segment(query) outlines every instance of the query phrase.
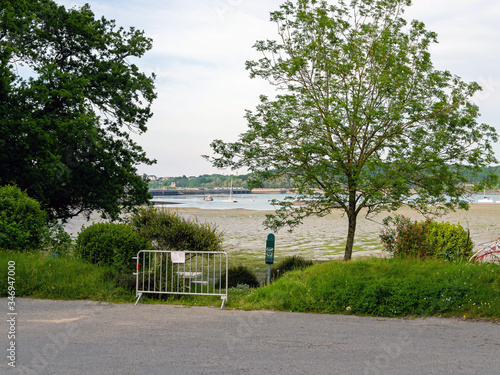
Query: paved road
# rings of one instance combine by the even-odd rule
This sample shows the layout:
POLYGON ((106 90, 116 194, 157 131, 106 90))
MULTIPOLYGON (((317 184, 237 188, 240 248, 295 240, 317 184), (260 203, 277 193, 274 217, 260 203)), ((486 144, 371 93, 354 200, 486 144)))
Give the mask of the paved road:
POLYGON ((187 307, 160 305, 109 304, 86 301, 61 301, 17 299, 16 346, 16 369, 9 367, 5 353, 9 352, 6 320, 2 318, 2 359, 0 373, 9 375, 26 374, 68 375, 73 374, 121 375, 144 374, 192 375, 201 374, 366 374, 398 374, 465 374, 500 375, 500 324, 431 318, 409 320, 262 311, 247 312, 205 307, 187 307))

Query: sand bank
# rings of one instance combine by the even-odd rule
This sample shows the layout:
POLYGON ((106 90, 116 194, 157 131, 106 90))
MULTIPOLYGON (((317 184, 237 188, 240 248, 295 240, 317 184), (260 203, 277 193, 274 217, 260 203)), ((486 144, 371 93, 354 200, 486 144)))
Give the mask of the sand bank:
MULTIPOLYGON (((321 218, 315 217, 307 218, 302 225, 298 227, 290 234, 285 228, 276 234, 276 251, 281 255, 291 255, 298 254, 310 259, 323 260, 339 258, 343 257, 347 227, 347 219, 339 212, 321 218)), ((235 209, 223 210, 211 210, 191 208, 173 208, 184 216, 216 224, 225 234, 225 250, 229 252, 263 252, 267 234, 271 232, 265 229, 262 224, 268 212, 235 209)), ((500 237, 500 204, 471 205, 468 211, 459 210, 455 212, 451 212, 437 219, 439 221, 448 221, 453 224, 459 223, 470 230, 472 240, 477 248, 500 237)), ((381 221, 389 214, 383 213, 368 221, 364 216, 359 217, 355 241, 353 257, 375 255, 379 256, 384 255, 379 239, 380 230, 383 226, 381 221)), ((424 219, 422 215, 408 208, 401 208, 398 213, 416 220, 424 219)))
MULTIPOLYGON (((276 234, 276 255, 282 256, 295 255, 300 255, 308 259, 323 260, 343 258, 347 228, 347 219, 339 212, 321 218, 313 217, 305 219, 304 224, 298 227, 290 234, 285 228, 276 234)), ((262 224, 266 215, 273 211, 258 211, 239 209, 216 210, 177 207, 170 209, 178 212, 188 218, 195 218, 202 222, 209 222, 217 225, 224 233, 224 249, 230 253, 264 253, 266 236, 270 231, 265 229, 262 224)), ((440 217, 437 221, 448 221, 453 224, 459 223, 470 230, 472 240, 477 248, 500 237, 500 204, 476 204, 471 206, 468 211, 459 210, 440 217)), ((382 227, 382 220, 389 214, 383 213, 368 221, 362 216, 358 219, 358 223, 354 247, 353 257, 368 256, 374 255, 383 257, 382 247, 379 240, 379 234, 382 227)), ((80 229, 82 225, 88 225, 92 222, 99 221, 99 215, 92 215, 90 223, 83 218, 74 218, 67 224, 67 231, 75 236, 80 229)), ((397 212, 416 220, 423 220, 422 215, 407 208, 402 208, 397 212)))

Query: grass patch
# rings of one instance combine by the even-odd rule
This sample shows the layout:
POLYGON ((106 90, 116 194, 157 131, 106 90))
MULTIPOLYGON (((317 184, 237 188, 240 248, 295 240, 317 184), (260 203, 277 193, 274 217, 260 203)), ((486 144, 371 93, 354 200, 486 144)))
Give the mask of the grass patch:
MULTIPOLYGON (((15 262, 15 283, 16 297, 24 297, 71 300, 87 299, 111 302, 130 302, 134 300, 135 292, 120 286, 115 280, 112 274, 107 268, 94 265, 78 259, 58 258, 46 256, 39 253, 22 253, 3 251, 0 254, 0 270, 2 275, 7 275, 8 262, 15 262)), ((0 284, 0 297, 6 297, 8 290, 6 280, 0 284)))
POLYGON ((492 264, 452 263, 446 262, 370 258, 348 262, 333 262, 318 264, 301 271, 292 271, 268 287, 255 289, 247 296, 242 298, 231 306, 246 309, 270 309, 302 312, 335 313, 391 317, 406 316, 465 316, 471 318, 500 318, 500 266, 492 264))
POLYGON ((241 251, 237 252, 228 252, 228 259, 229 267, 246 266, 254 272, 258 279, 259 283, 263 284, 267 278, 268 266, 264 261, 264 252, 258 253, 251 252, 247 251, 241 251))

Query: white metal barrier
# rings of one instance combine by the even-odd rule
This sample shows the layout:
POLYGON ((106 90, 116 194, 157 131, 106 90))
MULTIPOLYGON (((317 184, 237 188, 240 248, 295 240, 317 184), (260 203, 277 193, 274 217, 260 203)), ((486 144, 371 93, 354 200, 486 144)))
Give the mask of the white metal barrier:
POLYGON ((228 258, 226 252, 195 251, 140 250, 135 258, 137 260, 136 277, 136 288, 137 304, 144 293, 163 294, 220 296, 222 300, 221 310, 227 301, 228 271, 228 258))

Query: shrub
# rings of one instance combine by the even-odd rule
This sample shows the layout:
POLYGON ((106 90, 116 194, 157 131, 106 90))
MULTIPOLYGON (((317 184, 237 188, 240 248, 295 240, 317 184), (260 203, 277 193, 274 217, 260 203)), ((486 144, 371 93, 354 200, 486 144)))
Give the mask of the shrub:
POLYGON ((73 246, 73 242, 71 236, 64 230, 64 226, 60 223, 56 221, 49 224, 49 227, 45 235, 44 242, 44 250, 48 251, 48 253, 58 256, 68 256, 70 253, 73 246))
POLYGON ((432 257, 443 258, 449 260, 456 260, 467 259, 472 253, 473 245, 468 232, 462 226, 443 222, 439 223, 429 220, 418 222, 397 214, 395 217, 390 217, 384 220, 385 227, 380 235, 380 238, 386 250, 392 253, 396 257, 410 257, 423 258, 432 257))
MULTIPOLYGON (((239 285, 247 285, 250 287, 258 287, 259 283, 255 274, 249 269, 246 266, 240 265, 236 267, 230 267, 228 270, 228 287, 236 287, 239 285)), ((225 287, 225 281, 227 275, 223 274, 222 279, 222 287, 225 287)))
POLYGON ((34 250, 38 249, 42 246, 44 238, 48 230, 47 223, 48 217, 45 211, 41 209, 39 202, 31 198, 17 186, 8 185, 0 188, 0 249, 8 249, 18 251, 34 250))
POLYGON ((380 238, 386 250, 393 253, 394 257, 412 257, 425 258, 433 253, 432 247, 427 240, 427 235, 431 221, 427 220, 422 222, 413 221, 401 215, 395 215, 395 217, 389 217, 383 220, 385 227, 380 235, 380 238))
POLYGON ((314 263, 310 260, 306 260, 299 256, 292 256, 286 258, 277 264, 272 266, 271 271, 271 279, 274 280, 282 276, 287 272, 293 270, 302 269, 310 266, 314 263))
POLYGON ((222 251, 222 233, 213 225, 206 223, 200 223, 194 220, 187 220, 176 213, 168 210, 151 207, 147 207, 139 210, 139 212, 132 217, 131 222, 132 227, 144 238, 150 240, 156 249, 169 250, 213 251, 222 251))
POLYGON ((132 257, 136 256, 138 251, 151 248, 151 244, 137 233, 128 224, 104 223, 96 223, 85 228, 78 234, 75 251, 76 256, 95 264, 111 265, 120 270, 130 270, 134 268, 135 262, 132 257))
POLYGON ((473 252, 474 245, 470 238, 470 233, 463 228, 460 224, 451 224, 448 222, 442 222, 440 223, 432 222, 429 227, 429 231, 427 237, 428 241, 435 250, 434 256, 449 260, 464 260, 469 259, 473 252))

